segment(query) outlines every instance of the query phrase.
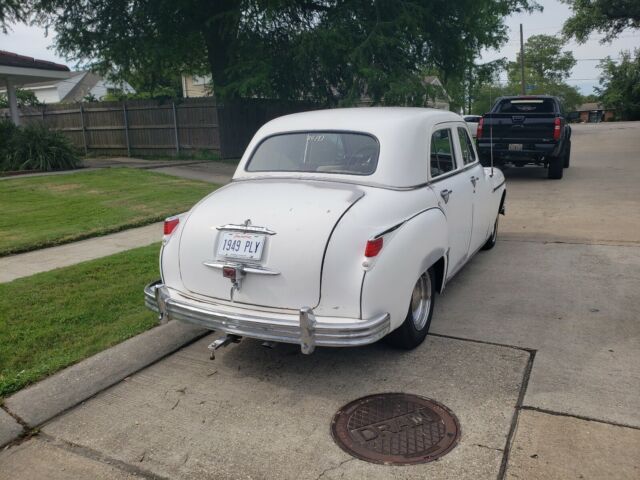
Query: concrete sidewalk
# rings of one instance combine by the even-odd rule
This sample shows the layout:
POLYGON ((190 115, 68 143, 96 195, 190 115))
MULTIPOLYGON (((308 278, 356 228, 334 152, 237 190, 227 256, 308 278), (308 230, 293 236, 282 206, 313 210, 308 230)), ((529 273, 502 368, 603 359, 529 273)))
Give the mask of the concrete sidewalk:
POLYGON ((86 261, 95 259, 161 241, 163 224, 159 222, 139 228, 135 228, 112 234, 80 241, 68 244, 0 258, 0 284, 38 273, 72 265, 86 261))

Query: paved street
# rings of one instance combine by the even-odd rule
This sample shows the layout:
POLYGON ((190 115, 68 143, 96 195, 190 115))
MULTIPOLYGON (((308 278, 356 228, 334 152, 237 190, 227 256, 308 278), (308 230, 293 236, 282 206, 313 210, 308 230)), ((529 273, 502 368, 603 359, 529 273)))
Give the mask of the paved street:
POLYGON ((547 181, 545 170, 533 168, 507 170, 507 216, 501 219, 501 238, 494 250, 479 253, 458 275, 437 300, 431 333, 424 345, 411 352, 396 351, 382 343, 358 349, 320 349, 311 356, 302 356, 293 345, 267 350, 251 339, 223 350, 212 363, 205 348, 216 334, 203 338, 48 422, 38 435, 0 453, 0 478, 131 478, 300 479, 449 478, 454 479, 537 478, 640 478, 640 197, 640 122, 574 126, 571 166, 561 181, 547 181), (459 418, 462 434, 459 445, 439 461, 417 466, 394 467, 375 465, 352 458, 333 443, 329 428, 334 411, 357 397, 384 391, 400 391, 430 397, 447 405, 459 418))

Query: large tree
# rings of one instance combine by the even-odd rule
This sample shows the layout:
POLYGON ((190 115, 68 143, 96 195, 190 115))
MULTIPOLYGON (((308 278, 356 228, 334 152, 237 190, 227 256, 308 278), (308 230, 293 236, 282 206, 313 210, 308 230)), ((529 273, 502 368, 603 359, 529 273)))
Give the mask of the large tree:
POLYGON ((620 61, 616 63, 609 56, 600 63, 602 74, 600 80, 600 87, 595 87, 603 104, 608 108, 614 109, 622 120, 640 120, 640 49, 636 49, 632 55, 628 50, 620 53, 620 61))
POLYGON ((365 92, 375 103, 416 102, 425 72, 438 72, 445 82, 451 78, 464 78, 464 72, 483 48, 498 47, 508 39, 504 18, 514 12, 538 8, 533 0, 298 0, 25 0, 35 21, 52 29, 59 52, 71 59, 87 63, 99 70, 112 72, 125 78, 132 72, 147 70, 155 65, 171 66, 178 71, 211 73, 216 94, 221 99, 251 96, 297 99, 303 98, 330 104, 352 103, 365 92))
POLYGON ((563 29, 566 36, 575 38, 583 44, 594 31, 606 34, 601 42, 607 42, 618 36, 625 28, 640 28, 640 1, 636 0, 563 0, 571 7, 573 14, 565 23, 563 29))

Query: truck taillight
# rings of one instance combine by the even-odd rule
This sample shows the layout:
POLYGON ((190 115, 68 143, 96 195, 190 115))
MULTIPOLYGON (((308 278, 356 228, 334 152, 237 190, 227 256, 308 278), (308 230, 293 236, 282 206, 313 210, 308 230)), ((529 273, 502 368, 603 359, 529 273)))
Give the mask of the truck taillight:
POLYGON ((561 122, 560 118, 555 118, 554 124, 553 139, 556 140, 556 141, 560 139, 561 133, 561 122))
POLYGON ((478 139, 482 138, 483 126, 484 121, 484 117, 481 117, 478 123, 477 131, 476 134, 476 138, 478 139))
POLYGON ((368 240, 365 249, 365 257, 369 257, 368 258, 377 256, 381 250, 383 246, 383 236, 372 240, 368 240))
POLYGON ((166 219, 165 218, 163 230, 164 235, 170 235, 175 229, 178 226, 179 222, 179 217, 175 216, 177 217, 170 217, 166 219))

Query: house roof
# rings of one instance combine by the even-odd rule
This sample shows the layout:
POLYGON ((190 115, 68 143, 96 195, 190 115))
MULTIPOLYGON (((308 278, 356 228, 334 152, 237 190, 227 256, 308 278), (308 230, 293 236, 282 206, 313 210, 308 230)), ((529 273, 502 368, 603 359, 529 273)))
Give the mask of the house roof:
POLYGON ((35 59, 31 57, 16 54, 8 51, 0 50, 0 65, 15 67, 41 69, 41 70, 64 71, 70 71, 67 66, 48 61, 35 59))
POLYGON ((599 110, 603 110, 604 108, 602 104, 595 102, 591 102, 589 103, 585 103, 577 107, 577 111, 586 111, 599 110))

